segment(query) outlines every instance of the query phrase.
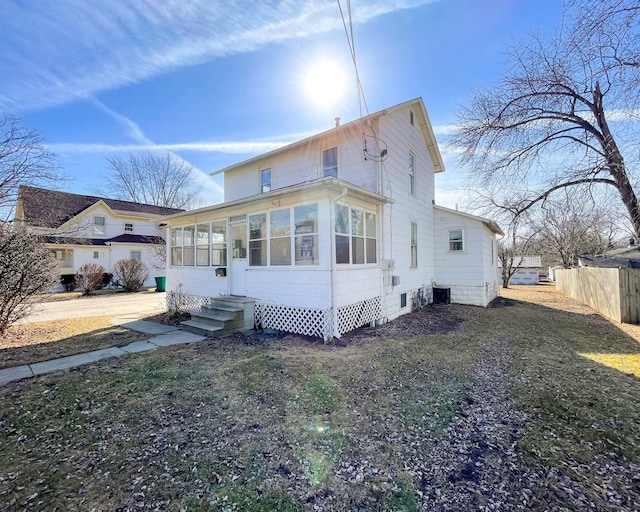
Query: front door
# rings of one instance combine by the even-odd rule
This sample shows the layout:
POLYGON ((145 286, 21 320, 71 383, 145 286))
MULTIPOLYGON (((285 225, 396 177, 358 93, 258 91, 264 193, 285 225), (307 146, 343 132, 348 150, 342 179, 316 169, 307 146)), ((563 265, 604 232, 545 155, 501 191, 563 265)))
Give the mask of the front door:
POLYGON ((233 295, 246 296, 247 290, 247 245, 246 220, 244 219, 237 221, 232 218, 230 223, 231 233, 230 240, 231 248, 231 288, 230 293, 233 295))

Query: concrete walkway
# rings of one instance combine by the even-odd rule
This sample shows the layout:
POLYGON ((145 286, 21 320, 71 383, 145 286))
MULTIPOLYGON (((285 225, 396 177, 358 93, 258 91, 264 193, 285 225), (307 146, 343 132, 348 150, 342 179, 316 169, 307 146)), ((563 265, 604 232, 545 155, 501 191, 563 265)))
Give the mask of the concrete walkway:
POLYGON ((153 335, 150 339, 131 343, 122 347, 113 347, 87 352, 46 361, 2 369, 0 369, 0 387, 10 382, 65 369, 72 368, 104 359, 134 353, 149 351, 168 346, 203 341, 206 337, 182 330, 178 327, 169 326, 153 322, 122 317, 114 320, 114 323, 129 329, 153 335))

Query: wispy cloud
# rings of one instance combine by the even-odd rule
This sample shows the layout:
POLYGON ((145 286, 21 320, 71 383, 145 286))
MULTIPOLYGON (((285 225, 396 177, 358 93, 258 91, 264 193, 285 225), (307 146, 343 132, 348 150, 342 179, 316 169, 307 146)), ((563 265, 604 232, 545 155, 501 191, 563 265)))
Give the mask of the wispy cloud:
POLYGON ((104 154, 122 152, 158 151, 169 152, 177 159, 190 165, 193 169, 193 178, 202 188, 210 193, 214 202, 222 201, 224 196, 223 188, 210 177, 208 173, 202 170, 175 153, 175 151, 186 150, 190 146, 196 147, 197 145, 182 144, 166 145, 158 145, 145 135, 139 125, 129 118, 108 107, 102 102, 98 100, 91 100, 92 104, 119 124, 125 134, 137 143, 120 145, 69 143, 49 144, 49 148, 59 153, 100 153, 104 154))
POLYGON ((89 143, 58 143, 48 144, 49 149, 57 153, 110 153, 156 151, 171 151, 216 152, 230 154, 241 154, 252 155, 261 154, 282 147, 290 142, 237 142, 227 141, 225 142, 200 142, 165 144, 144 143, 140 144, 111 144, 89 143))
MULTIPOLYGON (((0 45, 4 50, 0 59, 0 110, 21 111, 53 106, 79 99, 92 98, 96 93, 135 83, 180 67, 193 65, 229 55, 252 51, 269 43, 303 37, 343 28, 335 2, 328 0, 292 0, 285 2, 268 2, 241 0, 129 0, 104 0, 97 2, 82 0, 59 0, 43 5, 40 0, 4 0, 0 20, 0 45)), ((397 10, 413 8, 434 0, 374 0, 353 7, 353 22, 362 23, 397 10)))

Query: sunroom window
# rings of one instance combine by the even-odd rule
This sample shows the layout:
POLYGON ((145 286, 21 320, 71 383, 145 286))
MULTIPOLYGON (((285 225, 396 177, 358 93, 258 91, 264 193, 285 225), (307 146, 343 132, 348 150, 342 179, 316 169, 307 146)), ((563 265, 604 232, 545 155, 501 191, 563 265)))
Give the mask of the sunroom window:
POLYGON ((335 205, 335 251, 336 263, 341 264, 350 263, 354 264, 377 263, 377 255, 376 214, 356 208, 352 208, 342 205, 335 205))
POLYGON ((290 209, 286 209, 280 210, 270 212, 270 265, 291 265, 291 228, 290 209))
POLYGON ((318 247, 318 211, 317 204, 294 207, 295 235, 295 265, 317 265, 319 262, 318 247))
POLYGON ((262 213, 249 216, 249 266, 267 266, 267 222, 266 213, 262 213))

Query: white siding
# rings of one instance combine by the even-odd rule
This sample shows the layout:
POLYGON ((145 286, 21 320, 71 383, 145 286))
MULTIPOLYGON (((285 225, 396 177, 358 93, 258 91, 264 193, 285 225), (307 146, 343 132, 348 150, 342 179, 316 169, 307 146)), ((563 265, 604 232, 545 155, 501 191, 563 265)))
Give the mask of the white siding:
POLYGON ((393 260, 393 269, 385 274, 398 277, 400 281, 398 286, 392 287, 385 282, 383 301, 383 317, 390 320, 411 311, 411 297, 417 289, 425 287, 430 288, 435 273, 432 199, 434 195, 434 176, 433 165, 417 122, 412 126, 409 121, 409 108, 382 116, 379 122, 379 137, 387 144, 388 152, 387 157, 382 164, 382 193, 392 198, 395 202, 384 207, 383 238, 384 259, 393 260), (412 221, 417 223, 418 233, 418 243, 417 248, 418 264, 416 268, 410 268, 410 225, 412 221), (409 176, 408 169, 410 152, 415 156, 415 195, 409 194, 409 176), (407 305, 404 309, 400 307, 400 297, 401 293, 407 293, 407 305))
POLYGON ((435 213, 435 224, 436 243, 435 250, 436 272, 436 283, 440 286, 451 288, 451 301, 457 303, 485 306, 497 295, 497 268, 495 252, 493 262, 491 258, 491 240, 495 238, 493 234, 482 221, 473 219, 463 215, 437 209, 435 213), (449 251, 449 231, 458 229, 463 230, 464 244, 462 251, 449 251))

